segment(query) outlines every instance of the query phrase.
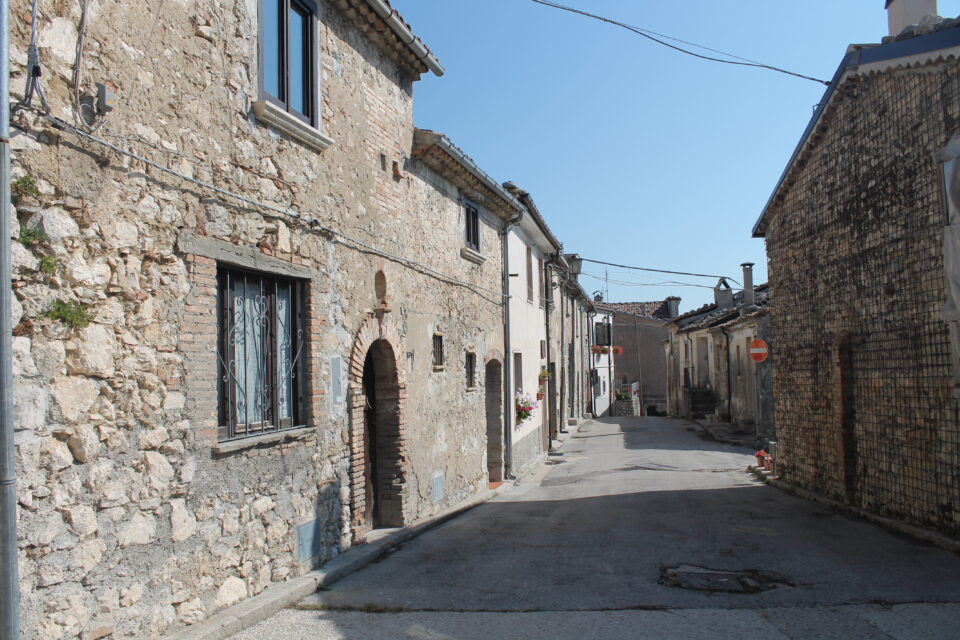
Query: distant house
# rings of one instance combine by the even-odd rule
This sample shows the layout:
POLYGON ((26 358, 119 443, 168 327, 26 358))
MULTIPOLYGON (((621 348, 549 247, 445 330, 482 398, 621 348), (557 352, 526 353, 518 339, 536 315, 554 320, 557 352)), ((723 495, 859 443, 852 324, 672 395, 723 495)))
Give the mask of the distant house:
POLYGON ((639 302, 597 303, 598 308, 614 312, 613 322, 616 336, 616 345, 623 349, 623 354, 616 356, 617 380, 622 383, 640 382, 641 403, 644 408, 653 408, 658 412, 667 412, 667 381, 666 360, 662 344, 670 335, 665 323, 678 315, 679 298, 671 297, 661 301, 639 302))
POLYGON ((756 439, 763 447, 774 438, 774 398, 772 390, 773 358, 758 364, 751 357, 751 344, 757 339, 772 344, 767 285, 752 286, 752 265, 743 264, 745 289, 737 292, 722 278, 715 288, 715 302, 672 319, 665 325, 670 335, 666 341, 667 379, 670 414, 691 419, 704 419, 730 423, 741 428, 745 439, 756 439))
POLYGON ((960 21, 927 16, 905 29, 899 19, 917 3, 889 1, 892 35, 878 45, 854 45, 847 52, 753 231, 766 240, 777 363, 774 384, 777 397, 778 471, 785 480, 867 512, 877 513, 960 536, 960 354, 957 325, 960 320, 960 179, 960 21))

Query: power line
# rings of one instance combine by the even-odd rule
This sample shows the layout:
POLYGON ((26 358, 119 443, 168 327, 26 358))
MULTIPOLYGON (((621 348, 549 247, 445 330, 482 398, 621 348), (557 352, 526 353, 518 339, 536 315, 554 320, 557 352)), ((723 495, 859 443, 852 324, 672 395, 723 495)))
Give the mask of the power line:
POLYGON ((706 47, 701 45, 651 31, 571 7, 547 0, 529 0, 537 4, 577 14, 623 28, 645 38, 679 52, 701 59, 731 65, 766 69, 830 86, 831 82, 791 71, 706 47), (700 54, 666 42, 660 38, 669 39, 735 59, 729 60, 700 54))
POLYGON ((582 261, 592 263, 639 271, 698 277, 717 278, 722 278, 727 280, 736 284, 741 284, 728 276, 683 272, 631 266, 583 258, 581 258, 582 261))
POLYGON ((399 263, 449 283, 492 295, 498 298, 507 298, 505 294, 453 277, 414 260, 386 252, 324 225, 317 220, 306 217, 299 212, 261 202, 197 179, 172 169, 82 130, 57 117, 30 106, 31 111, 39 114, 57 129, 65 131, 140 162, 146 165, 227 198, 270 212, 276 217, 284 217, 299 221, 310 229, 327 235, 345 246, 353 245, 354 250, 371 253, 399 263))

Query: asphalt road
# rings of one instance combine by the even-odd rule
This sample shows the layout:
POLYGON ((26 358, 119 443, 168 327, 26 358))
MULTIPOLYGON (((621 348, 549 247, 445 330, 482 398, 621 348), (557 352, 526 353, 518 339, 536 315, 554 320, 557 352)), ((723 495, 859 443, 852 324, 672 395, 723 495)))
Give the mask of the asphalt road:
POLYGON ((348 639, 629 638, 725 638, 759 634, 768 638, 960 638, 960 557, 911 540, 757 483, 744 469, 752 462, 752 451, 702 439, 694 425, 665 418, 610 418, 587 424, 543 470, 510 491, 409 542, 397 552, 285 611, 234 638, 348 639))

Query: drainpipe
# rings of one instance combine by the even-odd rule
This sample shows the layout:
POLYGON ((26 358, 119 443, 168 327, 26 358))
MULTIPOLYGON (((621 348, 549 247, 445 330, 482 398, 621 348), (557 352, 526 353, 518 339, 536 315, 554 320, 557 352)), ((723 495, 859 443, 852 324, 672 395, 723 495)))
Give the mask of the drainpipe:
POLYGON ((524 213, 522 208, 515 217, 505 223, 502 232, 502 257, 503 269, 502 282, 504 298, 503 305, 504 357, 504 424, 504 458, 505 462, 504 479, 513 479, 513 425, 515 417, 514 402, 513 357, 511 349, 511 330, 510 303, 512 298, 510 292, 509 237, 510 230, 522 220, 524 213))
POLYGON ((565 295, 564 276, 558 277, 558 294, 560 298, 560 338, 559 373, 561 384, 559 388, 558 429, 559 433, 566 433, 566 400, 565 396, 566 386, 566 363, 567 359, 564 354, 566 346, 565 339, 565 295))
POLYGON ((593 340, 594 331, 593 320, 597 314, 595 311, 587 311, 587 352, 589 355, 587 356, 590 366, 587 370, 587 381, 590 391, 590 418, 597 418, 597 397, 593 393, 593 382, 590 372, 596 368, 593 363, 593 354, 589 348, 590 344, 593 340))
POLYGON ((10 154, 9 29, 9 0, 0 0, 0 637, 12 640, 20 637, 18 557, 16 519, 17 498, 13 422, 12 363, 11 232, 10 154))
MULTIPOLYGON (((540 292, 544 302, 545 342, 545 352, 546 362, 543 369, 549 373, 549 367, 552 352, 551 345, 550 316, 550 302, 547 298, 546 293, 548 279, 547 260, 541 266, 541 274, 539 280, 543 282, 543 291, 540 292)), ((549 378, 544 387, 546 427, 547 436, 546 441, 546 448, 548 452, 552 444, 551 419, 554 408, 552 404, 553 400, 549 393, 549 378)))
POLYGON ((646 412, 642 365, 642 360, 640 350, 639 329, 639 318, 634 316, 635 341, 637 358, 638 374, 638 381, 640 393, 640 404, 641 416, 645 416, 646 412))
POLYGON ((733 423, 732 398, 732 384, 731 361, 732 356, 731 343, 731 339, 726 327, 721 331, 725 337, 727 366, 727 389, 726 408, 730 423, 733 423))
POLYGON ((608 382, 608 402, 609 404, 608 413, 611 417, 613 413, 612 409, 614 405, 614 396, 613 392, 614 382, 612 374, 613 366, 613 344, 614 346, 613 333, 614 325, 612 316, 605 316, 609 321, 609 327, 610 347, 607 356, 608 382))

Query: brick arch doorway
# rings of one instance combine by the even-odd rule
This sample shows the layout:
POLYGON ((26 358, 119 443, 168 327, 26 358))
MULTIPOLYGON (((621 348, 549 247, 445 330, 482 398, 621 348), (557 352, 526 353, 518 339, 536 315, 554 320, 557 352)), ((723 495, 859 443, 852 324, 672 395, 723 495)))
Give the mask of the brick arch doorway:
POLYGON ((485 391, 485 414, 486 424, 488 480, 492 483, 502 482, 504 473, 504 434, 502 364, 499 360, 492 359, 486 362, 484 383, 485 391))
POLYGON ((396 354, 401 352, 396 329, 379 318, 370 318, 361 329, 353 350, 350 367, 351 407, 351 494, 352 530, 355 541, 363 539, 366 532, 376 527, 395 527, 407 524, 406 485, 406 457, 404 431, 404 413, 405 387, 402 369, 398 365, 396 354))

